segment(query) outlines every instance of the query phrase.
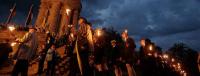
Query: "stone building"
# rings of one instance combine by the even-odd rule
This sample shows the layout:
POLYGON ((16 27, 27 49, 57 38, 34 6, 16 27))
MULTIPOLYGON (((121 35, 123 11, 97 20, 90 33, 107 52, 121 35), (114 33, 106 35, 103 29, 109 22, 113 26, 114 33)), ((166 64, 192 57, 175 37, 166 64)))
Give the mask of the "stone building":
POLYGON ((40 5, 40 7, 37 19, 35 24, 38 28, 47 30, 51 32, 53 34, 59 35, 60 36, 64 34, 65 32, 69 31, 68 26, 69 25, 75 25, 72 27, 76 27, 78 18, 80 14, 81 10, 81 1, 79 0, 41 0, 40 5))

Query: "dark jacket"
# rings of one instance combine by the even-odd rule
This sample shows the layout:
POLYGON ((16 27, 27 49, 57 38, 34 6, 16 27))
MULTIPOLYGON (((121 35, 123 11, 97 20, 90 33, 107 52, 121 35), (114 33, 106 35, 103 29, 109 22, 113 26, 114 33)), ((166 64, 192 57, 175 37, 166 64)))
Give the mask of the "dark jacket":
POLYGON ((134 40, 132 38, 128 38, 127 40, 122 43, 123 50, 122 48, 121 53, 122 58, 125 62, 126 63, 133 63, 134 59, 133 59, 135 55, 133 54, 135 54, 135 50, 136 46, 134 40))

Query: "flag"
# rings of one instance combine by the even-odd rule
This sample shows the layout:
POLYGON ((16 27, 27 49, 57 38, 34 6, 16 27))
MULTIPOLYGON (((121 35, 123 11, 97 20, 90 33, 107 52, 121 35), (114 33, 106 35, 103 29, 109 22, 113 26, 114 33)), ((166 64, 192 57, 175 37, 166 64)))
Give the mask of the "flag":
POLYGON ((32 10, 33 6, 34 5, 31 5, 27 18, 25 24, 25 26, 29 25, 31 23, 33 16, 32 10))
POLYGON ((46 16, 43 20, 42 24, 42 28, 45 29, 46 25, 46 16))
POLYGON ((12 19, 16 14, 16 8, 15 7, 11 9, 10 10, 12 19))
POLYGON ((94 52, 94 48, 93 37, 90 25, 87 25, 87 39, 89 43, 90 51, 94 52))
POLYGON ((42 27, 43 29, 47 29, 47 27, 48 27, 46 23, 47 23, 48 18, 49 14, 49 8, 46 12, 45 16, 42 23, 42 27))
POLYGON ((82 64, 80 56, 78 50, 78 42, 77 44, 78 40, 78 36, 75 44, 74 52, 75 51, 77 55, 77 58, 79 69, 82 76, 82 64))
POLYGON ((11 19, 16 15, 16 2, 11 10, 10 8, 10 14, 6 22, 6 24, 10 23, 11 19))

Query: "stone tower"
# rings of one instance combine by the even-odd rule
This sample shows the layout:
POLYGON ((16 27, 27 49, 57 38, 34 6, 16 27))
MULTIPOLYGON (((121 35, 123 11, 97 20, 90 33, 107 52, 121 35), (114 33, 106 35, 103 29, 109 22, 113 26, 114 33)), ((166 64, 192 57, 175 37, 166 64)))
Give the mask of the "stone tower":
POLYGON ((37 19, 35 24, 38 28, 48 30, 52 33, 53 33, 60 36, 64 34, 68 29, 68 25, 75 25, 73 26, 74 28, 77 24, 77 21, 80 14, 81 8, 81 1, 79 0, 41 0, 40 5, 40 7, 37 19))

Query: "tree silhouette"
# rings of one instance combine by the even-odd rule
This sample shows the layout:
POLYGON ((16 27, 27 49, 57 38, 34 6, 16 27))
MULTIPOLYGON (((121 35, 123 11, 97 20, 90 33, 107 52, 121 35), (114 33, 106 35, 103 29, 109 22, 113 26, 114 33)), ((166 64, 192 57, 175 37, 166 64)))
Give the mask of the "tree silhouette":
POLYGON ((198 66, 197 61, 198 56, 198 52, 197 52, 186 45, 187 44, 181 43, 176 43, 166 52, 173 56, 180 61, 183 65, 183 67, 186 71, 188 76, 199 76, 198 66))

